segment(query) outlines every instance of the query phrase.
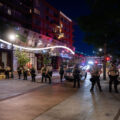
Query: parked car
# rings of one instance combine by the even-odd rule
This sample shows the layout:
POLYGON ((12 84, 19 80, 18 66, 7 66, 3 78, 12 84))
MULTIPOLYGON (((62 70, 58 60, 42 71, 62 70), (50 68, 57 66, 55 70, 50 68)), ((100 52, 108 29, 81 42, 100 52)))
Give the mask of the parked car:
MULTIPOLYGON (((64 78, 69 81, 73 81, 74 77, 73 79, 73 71, 74 67, 70 67, 66 69, 64 74, 64 78)), ((87 71, 85 69, 81 68, 80 67, 81 70, 80 77, 86 79, 87 75, 87 71)))

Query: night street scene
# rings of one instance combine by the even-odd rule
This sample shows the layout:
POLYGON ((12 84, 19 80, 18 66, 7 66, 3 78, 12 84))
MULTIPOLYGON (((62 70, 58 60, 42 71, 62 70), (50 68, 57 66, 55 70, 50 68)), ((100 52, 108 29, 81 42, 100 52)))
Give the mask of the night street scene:
POLYGON ((120 1, 118 0, 44 0, 0 0, 0 120, 120 120, 120 1))

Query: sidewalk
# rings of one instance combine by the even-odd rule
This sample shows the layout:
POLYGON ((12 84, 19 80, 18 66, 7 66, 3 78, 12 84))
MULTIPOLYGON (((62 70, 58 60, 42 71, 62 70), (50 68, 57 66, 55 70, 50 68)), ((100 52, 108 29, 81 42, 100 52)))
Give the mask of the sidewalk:
MULTIPOLYGON (((9 79, 0 80, 0 101, 3 100, 13 97, 18 96, 22 94, 24 94, 30 92, 39 88, 41 88, 49 86, 48 80, 47 83, 41 83, 41 75, 39 74, 36 79, 36 82, 31 82, 31 76, 28 77, 28 80, 26 80, 20 79, 20 80, 16 77, 15 79, 11 79, 7 80, 9 79)), ((60 83, 59 75, 58 73, 54 73, 52 79, 52 85, 55 84, 60 83)))

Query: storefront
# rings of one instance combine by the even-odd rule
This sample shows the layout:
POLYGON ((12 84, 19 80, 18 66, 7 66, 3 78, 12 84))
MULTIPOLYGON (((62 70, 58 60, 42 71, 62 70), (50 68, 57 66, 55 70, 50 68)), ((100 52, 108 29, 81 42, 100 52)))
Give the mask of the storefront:
POLYGON ((63 58, 68 57, 70 56, 66 54, 71 54, 70 51, 65 49, 66 45, 63 43, 59 41, 49 37, 42 35, 26 29, 19 27, 20 28, 16 30, 18 30, 17 33, 14 33, 15 37, 14 46, 13 46, 14 48, 12 52, 12 45, 9 40, 6 40, 0 41, 0 63, 1 65, 3 61, 5 66, 7 66, 7 65, 14 68, 12 69, 16 72, 18 65, 17 59, 15 55, 15 51, 18 49, 19 51, 23 51, 27 53, 28 58, 30 59, 29 63, 27 63, 28 68, 29 67, 33 65, 37 70, 40 70, 42 67, 45 61, 44 62, 45 56, 43 56, 47 53, 49 53, 49 56, 47 56, 46 61, 50 63, 47 64, 52 64, 52 65, 54 69, 58 69, 61 63, 62 59, 63 58), (61 48, 55 48, 52 46, 64 46, 61 48), (50 48, 48 49, 43 50, 44 47, 45 49, 46 47, 50 48), (32 49, 36 49, 37 50, 32 50, 32 49), (42 48, 42 50, 40 50, 41 48, 42 48), (13 52, 13 56, 12 54, 13 52), (25 39, 22 39, 23 38, 25 39), (6 42, 3 42, 4 41, 6 42), (61 54, 62 53, 64 54, 61 54))
POLYGON ((0 47, 0 66, 4 67, 8 66, 12 67, 12 63, 11 65, 12 61, 12 51, 7 49, 1 49, 0 47))

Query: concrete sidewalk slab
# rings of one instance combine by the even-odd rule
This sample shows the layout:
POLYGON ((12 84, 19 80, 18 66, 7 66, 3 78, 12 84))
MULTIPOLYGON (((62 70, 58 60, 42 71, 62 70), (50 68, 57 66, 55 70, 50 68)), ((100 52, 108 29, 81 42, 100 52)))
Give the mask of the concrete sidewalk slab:
MULTIPOLYGON (((41 76, 37 76, 36 81, 37 82, 31 82, 31 77, 28 78, 28 80, 24 80, 20 79, 19 81, 16 77, 16 80, 11 80, 13 79, 5 80, 7 79, 3 80, 0 80, 0 101, 6 99, 17 96, 23 94, 27 93, 28 92, 32 91, 40 87, 41 88, 45 86, 49 85, 47 80, 47 83, 41 83, 41 76)), ((60 83, 60 80, 58 74, 54 74, 52 78, 52 84, 60 83)))
POLYGON ((54 106, 60 103, 72 95, 76 92, 76 89, 73 90, 70 84, 58 84, 56 85, 50 86, 39 89, 30 93, 19 96, 11 99, 5 100, 0 102, 0 120, 32 120, 41 114, 50 109, 54 106))

